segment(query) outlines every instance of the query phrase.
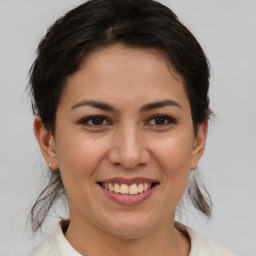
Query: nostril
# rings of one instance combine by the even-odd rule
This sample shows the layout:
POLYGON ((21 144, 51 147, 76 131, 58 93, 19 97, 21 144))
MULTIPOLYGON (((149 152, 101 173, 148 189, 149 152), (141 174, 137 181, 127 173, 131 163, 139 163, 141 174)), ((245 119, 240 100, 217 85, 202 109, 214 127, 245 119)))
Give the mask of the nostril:
POLYGON ((139 143, 139 139, 133 138, 129 138, 125 135, 122 136, 125 138, 115 138, 113 145, 108 153, 108 159, 111 163, 113 165, 119 167, 117 166, 121 166, 127 169, 133 169, 138 166, 144 165, 148 163, 150 159, 149 153, 147 149, 143 146, 143 143, 139 143))

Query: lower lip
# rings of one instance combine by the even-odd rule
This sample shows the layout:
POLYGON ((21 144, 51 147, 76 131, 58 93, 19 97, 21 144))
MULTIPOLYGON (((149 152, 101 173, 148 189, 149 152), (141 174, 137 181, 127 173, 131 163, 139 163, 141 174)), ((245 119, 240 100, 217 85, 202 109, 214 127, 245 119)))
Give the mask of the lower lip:
POLYGON ((125 195, 112 192, 111 191, 104 188, 100 185, 99 186, 100 188, 108 198, 109 198, 120 204, 125 205, 135 205, 139 204, 143 202, 151 196, 157 186, 155 185, 150 189, 140 194, 132 195, 125 195))

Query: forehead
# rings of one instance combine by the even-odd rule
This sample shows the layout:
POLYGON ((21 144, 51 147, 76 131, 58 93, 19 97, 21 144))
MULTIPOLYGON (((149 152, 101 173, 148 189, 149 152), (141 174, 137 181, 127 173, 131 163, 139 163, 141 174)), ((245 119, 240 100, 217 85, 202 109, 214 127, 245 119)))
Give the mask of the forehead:
POLYGON ((126 100, 131 99, 136 96, 137 100, 143 100, 145 99, 155 101, 160 97, 165 97, 172 94, 175 97, 184 96, 185 92, 184 87, 184 79, 176 70, 163 52, 159 50, 150 48, 133 48, 122 45, 115 45, 107 47, 101 48, 94 51, 86 57, 78 71, 69 77, 66 82, 66 90, 63 92, 65 100, 73 98, 90 97, 100 100, 104 97, 109 97, 109 100, 119 100, 122 95, 126 100))
MULTIPOLYGON (((151 73, 156 75, 160 72, 169 75, 171 74, 176 80, 182 80, 183 83, 183 78, 175 68, 166 53, 159 49, 153 48, 149 48, 135 47, 129 46, 122 44, 115 44, 113 45, 99 48, 93 51, 86 57, 82 63, 81 68, 86 67, 87 69, 95 66, 104 68, 111 68, 111 71, 112 72, 125 70, 126 72, 133 71, 134 75, 138 72, 145 71, 149 72, 153 71, 155 72, 151 73), (139 65, 142 68, 138 69, 139 65), (126 68, 129 67, 129 70, 126 68)), ((101 71, 105 71, 102 68, 101 71)), ((110 70, 106 70, 109 72, 110 70)))

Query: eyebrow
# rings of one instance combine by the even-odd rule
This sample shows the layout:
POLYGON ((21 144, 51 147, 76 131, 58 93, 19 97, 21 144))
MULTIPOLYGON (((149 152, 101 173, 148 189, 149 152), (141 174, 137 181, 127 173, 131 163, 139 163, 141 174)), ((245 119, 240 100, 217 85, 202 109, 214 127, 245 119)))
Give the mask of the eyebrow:
POLYGON ((157 108, 168 106, 173 106, 178 107, 182 109, 181 105, 177 102, 173 100, 169 99, 165 100, 164 100, 151 103, 145 105, 141 107, 140 111, 142 112, 151 110, 157 108))
MULTIPOLYGON (((82 100, 71 107, 72 110, 79 107, 86 106, 91 106, 102 110, 109 111, 115 111, 115 108, 112 106, 106 103, 93 100, 82 100)), ((169 99, 165 100, 150 103, 145 105, 140 108, 140 112, 150 111, 150 110, 162 107, 171 106, 182 108, 180 104, 173 100, 169 99)))
POLYGON ((93 100, 83 100, 77 103, 78 104, 73 105, 71 109, 73 110, 73 109, 83 106, 90 106, 100 109, 108 111, 112 111, 116 110, 110 105, 106 103, 93 100))

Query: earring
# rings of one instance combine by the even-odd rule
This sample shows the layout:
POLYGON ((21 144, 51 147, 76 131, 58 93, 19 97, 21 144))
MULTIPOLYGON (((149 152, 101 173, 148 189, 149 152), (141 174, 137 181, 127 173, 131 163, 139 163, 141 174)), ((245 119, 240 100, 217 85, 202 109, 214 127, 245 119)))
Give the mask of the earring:
POLYGON ((49 167, 51 170, 52 163, 49 163, 49 167))

